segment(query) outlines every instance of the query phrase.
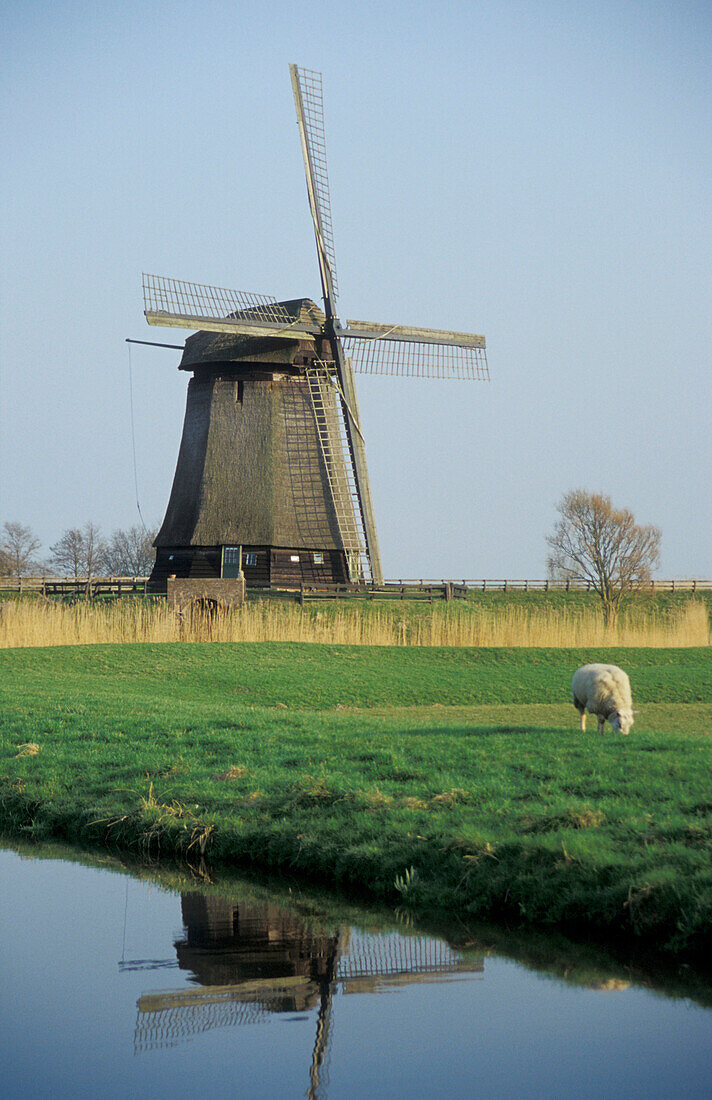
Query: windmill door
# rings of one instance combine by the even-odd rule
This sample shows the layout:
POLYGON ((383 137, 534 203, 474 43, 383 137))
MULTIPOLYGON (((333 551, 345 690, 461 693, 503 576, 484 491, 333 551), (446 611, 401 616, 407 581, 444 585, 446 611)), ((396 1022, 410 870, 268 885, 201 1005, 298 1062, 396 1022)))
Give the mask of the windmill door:
POLYGON ((239 576, 242 571, 242 546, 224 546, 222 549, 222 559, 221 576, 224 578, 235 578, 239 576))

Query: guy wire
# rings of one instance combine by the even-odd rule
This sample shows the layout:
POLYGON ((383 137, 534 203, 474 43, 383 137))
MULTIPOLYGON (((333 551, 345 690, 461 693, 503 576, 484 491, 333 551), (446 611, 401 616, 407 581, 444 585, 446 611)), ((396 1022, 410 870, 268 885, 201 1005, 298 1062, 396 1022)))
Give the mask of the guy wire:
POLYGON ((133 391, 131 345, 127 341, 128 345, 129 392, 130 390, 130 416, 134 480, 136 505, 145 536, 149 534, 148 533, 141 510, 139 499, 136 450, 135 431, 133 391))

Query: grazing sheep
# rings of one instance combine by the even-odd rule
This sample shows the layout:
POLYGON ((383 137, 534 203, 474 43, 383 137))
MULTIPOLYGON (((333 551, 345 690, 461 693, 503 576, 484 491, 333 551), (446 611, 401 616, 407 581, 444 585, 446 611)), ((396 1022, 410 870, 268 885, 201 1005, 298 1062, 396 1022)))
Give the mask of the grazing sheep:
POLYGON ((572 682, 573 703, 581 717, 581 728, 585 733, 586 723, 586 711, 597 716, 599 733, 603 733, 605 720, 608 720, 613 729, 627 735, 633 724, 632 700, 630 682, 626 673, 615 665, 591 664, 580 667, 574 674, 572 682))

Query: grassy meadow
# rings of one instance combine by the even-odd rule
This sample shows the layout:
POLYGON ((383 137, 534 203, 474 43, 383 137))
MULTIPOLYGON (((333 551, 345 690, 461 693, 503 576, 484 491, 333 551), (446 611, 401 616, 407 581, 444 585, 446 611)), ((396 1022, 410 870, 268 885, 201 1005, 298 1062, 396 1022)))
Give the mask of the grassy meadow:
MULTIPOLYGON (((63 839, 151 854, 284 870, 329 887, 398 905, 405 910, 498 919, 601 937, 637 937, 674 952, 709 952, 712 924, 712 651, 707 645, 606 649, 314 644, 263 641, 234 643, 108 644, 0 649, 0 827, 13 836, 63 839), (578 665, 592 659, 613 660, 630 673, 638 715, 630 737, 581 732, 569 695, 570 675, 578 665)), ((408 607, 407 614, 427 622, 428 608, 408 607)))

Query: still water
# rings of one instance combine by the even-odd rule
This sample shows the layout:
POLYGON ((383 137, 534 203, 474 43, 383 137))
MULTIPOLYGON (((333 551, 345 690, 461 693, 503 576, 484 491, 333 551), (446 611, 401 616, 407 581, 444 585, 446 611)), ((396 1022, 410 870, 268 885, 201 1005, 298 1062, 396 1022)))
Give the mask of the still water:
POLYGON ((543 1097, 710 1098, 712 1092, 712 988, 691 978, 687 988, 676 970, 657 982, 638 968, 590 952, 566 958, 561 943, 496 940, 462 929, 444 939, 407 925, 404 913, 384 924, 383 918, 283 891, 273 895, 252 884, 222 881, 206 887, 190 878, 139 870, 127 875, 115 860, 86 864, 33 851, 0 849, 0 1094, 5 1100, 47 1097, 277 1097, 543 1097))

